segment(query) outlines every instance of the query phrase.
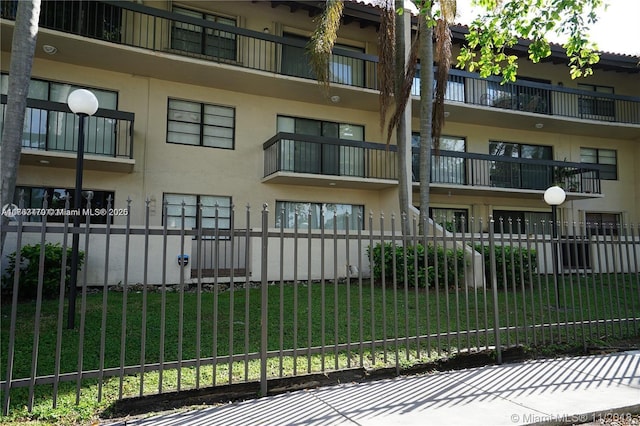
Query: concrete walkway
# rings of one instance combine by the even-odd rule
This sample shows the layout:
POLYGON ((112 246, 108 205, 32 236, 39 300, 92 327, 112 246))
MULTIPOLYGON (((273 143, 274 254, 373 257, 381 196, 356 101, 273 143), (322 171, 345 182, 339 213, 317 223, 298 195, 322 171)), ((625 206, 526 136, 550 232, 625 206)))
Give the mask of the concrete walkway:
POLYGON ((541 360, 462 370, 319 388, 223 405, 192 411, 180 412, 117 423, 121 425, 153 426, 184 425, 246 426, 253 425, 403 425, 518 425, 548 422, 552 424, 571 424, 598 421, 605 410, 624 408, 626 412, 640 411, 640 350, 604 355, 541 360))

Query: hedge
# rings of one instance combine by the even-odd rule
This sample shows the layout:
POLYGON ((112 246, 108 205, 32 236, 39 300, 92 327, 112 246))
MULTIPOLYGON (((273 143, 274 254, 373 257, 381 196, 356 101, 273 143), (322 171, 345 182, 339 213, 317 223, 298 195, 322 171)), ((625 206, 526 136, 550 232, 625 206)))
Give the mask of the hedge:
MULTIPOLYGON (((425 269, 425 248, 421 243, 414 246, 406 246, 407 277, 409 286, 413 287, 416 282, 416 274, 418 287, 432 286, 435 282, 437 269, 438 283, 442 286, 446 281, 449 286, 455 286, 457 273, 457 284, 464 284, 464 250, 460 249, 455 250, 447 248, 446 252, 440 245, 435 251, 432 245, 427 246, 427 265, 425 269), (437 258, 437 268, 433 260, 437 258)), ((396 271, 396 278, 398 285, 404 285, 404 255, 405 249, 400 244, 394 247, 392 243, 384 243, 384 263, 386 283, 393 283, 393 255, 395 251, 396 271)), ((382 246, 379 242, 373 249, 369 246, 366 251, 373 266, 372 270, 374 279, 380 281, 382 277, 382 246)))
MULTIPOLYGON (((38 275, 41 246, 40 244, 22 246, 20 257, 18 264, 20 269, 19 282, 19 297, 22 299, 35 299, 37 295, 38 275)), ((43 287, 43 299, 49 299, 57 298, 59 294, 63 250, 60 244, 46 243, 44 250, 45 259, 44 264, 43 287)), ((6 294, 12 294, 13 288, 13 280, 16 263, 16 251, 7 256, 9 260, 6 275, 2 277, 2 291, 6 294)), ((65 283, 69 283, 70 279, 72 249, 67 247, 65 283)), ((78 261, 78 269, 80 269, 84 261, 84 252, 79 250, 78 261)))
MULTIPOLYGON (((520 284, 524 277, 524 283, 529 283, 529 270, 535 271, 537 267, 537 253, 535 249, 528 250, 524 248, 509 246, 498 246, 497 244, 494 248, 496 264, 496 276, 498 288, 504 288, 506 283, 507 287, 514 282, 520 284)), ((490 247, 477 244, 475 250, 483 254, 485 269, 485 277, 489 286, 491 282, 490 269, 490 247)))
MULTIPOLYGON (((435 251, 432 245, 427 245, 427 265, 425 269, 425 247, 421 244, 406 247, 407 278, 409 286, 413 287, 417 279, 418 287, 432 286, 435 281, 436 271, 434 259, 437 259, 437 272, 439 285, 444 285, 446 279, 449 286, 455 285, 457 276, 457 281, 459 285, 464 283, 465 254, 463 249, 446 249, 446 269, 445 265, 445 251, 442 246, 438 246, 435 251), (437 251, 437 258, 433 255, 437 251), (417 258, 417 272, 416 269, 416 256, 417 258)), ((507 287, 513 283, 529 283, 529 271, 535 271, 537 267, 537 254, 535 249, 528 250, 524 248, 507 246, 495 246, 496 272, 496 279, 498 288, 504 288, 506 283, 507 287)), ((396 282, 400 285, 404 285, 404 254, 405 250, 401 244, 394 247, 392 243, 384 243, 384 266, 386 283, 393 283, 393 255, 395 251, 396 273, 396 282)), ((367 253, 372 264, 373 278, 380 282, 382 278, 382 246, 379 242, 373 249, 367 247, 367 253)), ((477 244, 474 249, 483 255, 486 282, 489 286, 491 282, 490 270, 490 247, 477 244)))

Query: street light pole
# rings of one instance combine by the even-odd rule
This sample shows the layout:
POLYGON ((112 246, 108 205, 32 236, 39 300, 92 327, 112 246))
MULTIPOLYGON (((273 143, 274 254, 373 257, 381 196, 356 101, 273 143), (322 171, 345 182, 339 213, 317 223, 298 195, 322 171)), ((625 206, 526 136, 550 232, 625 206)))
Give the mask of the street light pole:
POLYGON ((84 89, 79 89, 74 91, 69 95, 67 103, 72 112, 78 115, 79 119, 78 145, 77 150, 75 187, 74 196, 74 213, 72 243, 72 251, 69 296, 69 300, 67 324, 67 329, 73 329, 75 326, 75 319, 79 254, 80 213, 83 176, 84 144, 84 124, 87 117, 95 114, 98 108, 98 100, 92 92, 84 89))
POLYGON ((559 296, 558 279, 559 265, 558 261, 559 253, 558 247, 557 216, 557 207, 565 201, 566 197, 566 193, 562 187, 556 185, 548 188, 544 194, 544 201, 551 206, 552 212, 552 232, 553 270, 556 298, 556 305, 559 306, 559 296))

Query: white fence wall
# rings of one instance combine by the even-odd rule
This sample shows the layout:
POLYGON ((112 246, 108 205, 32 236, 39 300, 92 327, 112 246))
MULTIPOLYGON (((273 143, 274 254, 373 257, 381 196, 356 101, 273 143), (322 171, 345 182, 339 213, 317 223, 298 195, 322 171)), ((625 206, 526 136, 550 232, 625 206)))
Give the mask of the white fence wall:
MULTIPOLYGON (((279 229, 272 227, 269 231, 267 261, 267 280, 272 281, 300 279, 306 281, 310 271, 310 280, 330 280, 346 278, 350 267, 350 277, 357 277, 359 270, 364 278, 369 278, 371 273, 367 250, 370 244, 369 232, 362 232, 360 247, 355 232, 345 239, 345 232, 339 231, 335 240, 331 232, 327 231, 322 241, 319 231, 313 231, 309 239, 306 231, 296 234, 286 230, 281 238, 279 229)), ((166 284, 195 283, 198 278, 190 278, 196 255, 196 242, 191 235, 185 235, 183 245, 181 235, 166 235, 166 253, 161 227, 149 228, 147 255, 145 257, 145 237, 143 227, 131 227, 133 233, 129 235, 129 259, 127 284, 145 283, 143 259, 147 259, 147 283, 153 285, 163 284, 163 271, 166 284), (189 255, 190 265, 181 268, 177 257, 182 254, 189 255)), ((105 281, 105 266, 108 262, 107 286, 122 285, 125 280, 125 256, 127 236, 114 232, 123 228, 113 226, 109 241, 109 254, 105 253, 107 235, 100 233, 90 233, 86 261, 82 271, 87 270, 87 285, 92 286, 102 286, 105 281)), ((592 272, 598 273, 603 272, 633 273, 640 270, 640 241, 624 237, 609 237, 593 236, 587 246, 592 272)), ((554 244, 547 235, 516 237, 511 240, 496 238, 496 245, 510 245, 537 250, 537 273, 553 274, 554 249, 561 253, 560 244, 554 244)), ((249 269, 246 273, 234 275, 234 281, 246 281, 262 281, 260 232, 253 230, 249 239, 249 269)), ((484 283, 481 255, 475 252, 473 256, 467 256, 465 272, 468 286, 481 287, 484 283)), ((3 252, 3 271, 6 267, 6 256, 16 250, 16 234, 10 231, 7 235, 3 252)), ((39 232, 22 232, 22 245, 39 243, 41 236, 39 232)), ((62 243, 63 233, 52 232, 47 234, 47 242, 62 243)), ((374 245, 391 237, 388 232, 382 238, 379 232, 373 232, 374 245)), ((85 252, 85 235, 81 235, 79 249, 85 252)), ((218 282, 229 282, 229 276, 218 277, 218 282)), ((213 282, 214 277, 203 277, 202 282, 213 282)), ((84 274, 80 273, 78 277, 79 284, 84 280, 84 274)), ((93 229, 103 229, 105 225, 93 225, 93 229)), ((478 233, 474 236, 476 244, 481 241, 478 233)), ((558 266, 562 267, 562 257, 558 255, 558 266)), ((67 239, 67 246, 71 248, 71 235, 67 239)), ((576 249, 570 244, 570 250, 581 251, 580 246, 576 249)), ((488 238, 484 234, 483 243, 488 245, 488 238)), ((459 247, 461 236, 457 235, 456 243, 459 247)), ((441 244, 441 236, 437 236, 436 243, 441 244)), ((470 242, 470 235, 465 237, 465 241, 470 242)), ((244 267, 244 257, 239 264, 244 267)), ((52 228, 58 224, 48 224, 52 228)), ((402 243, 398 238, 397 245, 402 243)))

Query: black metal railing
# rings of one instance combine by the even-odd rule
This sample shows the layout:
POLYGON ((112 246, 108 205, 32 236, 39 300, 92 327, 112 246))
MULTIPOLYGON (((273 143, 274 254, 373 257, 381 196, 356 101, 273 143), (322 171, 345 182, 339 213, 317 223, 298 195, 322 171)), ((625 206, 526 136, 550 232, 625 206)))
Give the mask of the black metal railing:
MULTIPOLYGON (((29 99, 27 105, 22 143, 23 149, 31 149, 48 151, 77 152, 79 119, 77 115, 72 113, 66 103, 29 99)), ((121 158, 133 158, 133 146, 134 114, 129 112, 110 110, 100 108, 94 115, 88 118, 85 127, 85 153, 89 154, 121 158)), ((0 95, 0 133, 4 125, 7 96, 0 95)))
MULTIPOLYGON (((481 78, 476 74, 460 70, 451 69, 449 74, 447 89, 445 96, 446 101, 545 115, 634 124, 640 124, 640 97, 619 95, 604 93, 598 93, 541 83, 519 80, 513 83, 501 84, 501 79, 497 77, 481 78)), ((420 75, 414 79, 412 90, 413 96, 419 96, 420 75)))
MULTIPOLYGON (((438 184, 519 189, 544 190, 554 184, 559 184, 568 192, 600 194, 601 190, 598 165, 546 160, 504 157, 492 155, 440 150, 437 155, 432 154, 431 167, 431 183, 438 184)), ((264 177, 280 172, 285 172, 332 176, 344 176, 368 179, 374 178, 394 180, 398 178, 397 167, 397 147, 393 145, 387 146, 383 144, 287 133, 280 132, 263 144, 264 154, 264 177)), ((414 147, 412 156, 413 181, 419 181, 419 156, 418 149, 414 147)))
POLYGON ((384 179, 397 179, 396 167, 397 163, 395 146, 373 143, 280 132, 263 144, 264 154, 264 175, 268 176, 277 172, 288 172, 312 174, 384 179))
MULTIPOLYGON (((198 18, 129 2, 105 1, 50 1, 43 3, 40 20, 41 27, 129 46, 187 56, 285 75, 315 79, 315 75, 310 70, 305 50, 306 41, 298 38, 276 36, 231 25, 198 18)), ((376 72, 377 56, 336 48, 328 65, 331 82, 366 88, 374 88, 376 84, 376 72)), ((1 9, 2 18, 15 19, 15 7, 13 1, 3 1, 1 9)))
MULTIPOLYGON (((119 44, 185 56, 278 74, 310 79, 316 78, 309 66, 305 50, 305 39, 277 36, 208 20, 192 17, 131 2, 101 1, 86 1, 44 1, 39 26, 47 28, 119 44)), ((538 114, 623 123, 640 124, 640 97, 598 93, 521 80, 503 85, 498 77, 480 78, 478 74, 452 69, 450 73, 446 101, 538 114)), ((331 82, 360 88, 377 89, 377 56, 336 48, 328 65, 331 82)), ((15 19, 15 1, 0 1, 0 12, 3 19, 15 19)), ((419 96, 419 76, 416 76, 412 93, 419 96)))
MULTIPOLYGON (((544 190, 555 184, 562 186, 568 192, 601 194, 600 166, 593 164, 587 164, 562 161, 544 160, 506 157, 484 154, 440 150, 438 155, 433 154, 431 161, 431 183, 471 186, 539 190, 544 190)), ((420 174, 418 149, 414 148, 412 159, 414 181, 419 180, 420 174)))

